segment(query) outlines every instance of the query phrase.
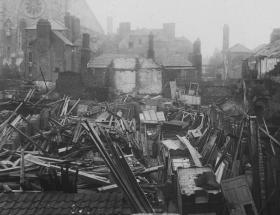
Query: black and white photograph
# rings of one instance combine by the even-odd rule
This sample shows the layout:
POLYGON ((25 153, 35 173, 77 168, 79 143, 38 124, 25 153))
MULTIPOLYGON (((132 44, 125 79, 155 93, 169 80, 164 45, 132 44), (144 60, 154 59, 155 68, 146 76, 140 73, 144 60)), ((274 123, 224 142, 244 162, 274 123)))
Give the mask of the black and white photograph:
POLYGON ((280 215, 280 0, 0 0, 0 215, 280 215))

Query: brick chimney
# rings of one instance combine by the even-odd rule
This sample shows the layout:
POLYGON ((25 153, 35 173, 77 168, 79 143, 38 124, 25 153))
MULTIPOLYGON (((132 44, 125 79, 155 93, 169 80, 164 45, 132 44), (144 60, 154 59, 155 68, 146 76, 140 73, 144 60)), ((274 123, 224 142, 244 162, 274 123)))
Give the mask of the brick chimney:
POLYGON ((153 36, 152 31, 149 35, 149 40, 148 49, 147 58, 152 59, 156 58, 155 57, 154 46, 154 34, 153 36))
POLYGON ((74 16, 71 17, 71 22, 72 38, 72 42, 75 42, 80 36, 81 30, 80 23, 80 19, 74 16))
POLYGON ((73 38, 72 33, 72 17, 69 12, 67 12, 64 17, 64 24, 67 29, 67 37, 71 42, 72 40, 72 36, 73 38))
POLYGON ((83 73, 87 71, 87 65, 89 61, 91 56, 90 43, 90 35, 86 33, 84 34, 83 35, 82 43, 81 56, 81 73, 83 73))
POLYGON ((223 28, 223 50, 224 52, 228 51, 229 47, 229 35, 230 33, 229 26, 225 24, 223 28))
POLYGON ((43 51, 44 51, 48 50, 51 44, 51 25, 49 21, 44 19, 40 19, 37 24, 37 38, 40 44, 40 50, 43 51))
POLYGON ((194 42, 193 47, 193 59, 192 61, 194 68, 195 66, 198 72, 198 78, 200 81, 202 74, 202 63, 201 46, 201 42, 199 38, 194 42))

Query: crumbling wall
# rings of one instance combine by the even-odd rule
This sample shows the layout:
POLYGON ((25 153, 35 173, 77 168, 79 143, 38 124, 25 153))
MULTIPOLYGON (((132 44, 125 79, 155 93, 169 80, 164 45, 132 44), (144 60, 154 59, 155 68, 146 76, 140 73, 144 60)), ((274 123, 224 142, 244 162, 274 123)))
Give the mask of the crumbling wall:
POLYGON ((138 72, 138 79, 137 83, 138 87, 138 93, 141 94, 161 94, 162 90, 162 74, 161 70, 155 69, 140 69, 138 72))
POLYGON ((134 91, 136 86, 136 71, 134 70, 129 70, 121 71, 123 70, 118 70, 114 72, 114 83, 115 89, 121 93, 130 93, 134 91))

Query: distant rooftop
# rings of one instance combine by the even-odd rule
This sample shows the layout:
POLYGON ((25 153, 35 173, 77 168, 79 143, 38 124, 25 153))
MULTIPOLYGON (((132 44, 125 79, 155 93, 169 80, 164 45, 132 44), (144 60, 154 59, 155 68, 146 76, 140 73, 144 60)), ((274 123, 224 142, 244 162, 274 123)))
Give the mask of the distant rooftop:
MULTIPOLYGON (((56 20, 52 19, 48 19, 48 21, 49 21, 51 25, 51 29, 53 30, 60 31, 65 31, 66 29, 65 25, 62 23, 56 20)), ((25 28, 27 30, 36 30, 37 28, 37 23, 34 23, 34 24, 25 28)))
POLYGON ((280 57, 280 40, 278 40, 274 42, 266 45, 256 51, 253 55, 253 56, 258 57, 280 57))
POLYGON ((132 58, 137 56, 135 55, 117 54, 103 54, 91 60, 90 61, 88 64, 88 68, 105 68, 109 66, 112 62, 114 59, 121 58, 132 58))
POLYGON ((230 48, 229 47, 229 52, 234 53, 250 53, 253 51, 249 49, 243 45, 238 43, 238 44, 235 45, 230 48))
POLYGON ((156 57, 156 62, 161 65, 165 67, 193 67, 192 63, 189 61, 187 57, 180 54, 168 55, 164 55, 164 54, 156 57))

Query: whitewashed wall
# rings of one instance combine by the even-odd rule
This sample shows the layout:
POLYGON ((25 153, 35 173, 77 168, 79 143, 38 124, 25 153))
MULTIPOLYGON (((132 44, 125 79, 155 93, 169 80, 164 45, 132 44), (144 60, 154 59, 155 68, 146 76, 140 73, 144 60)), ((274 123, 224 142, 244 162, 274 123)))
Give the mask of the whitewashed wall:
POLYGON ((148 69, 140 69, 138 72, 138 84, 137 82, 138 88, 138 93, 141 94, 161 94, 162 90, 162 71, 157 69, 150 69, 146 68, 148 69))

